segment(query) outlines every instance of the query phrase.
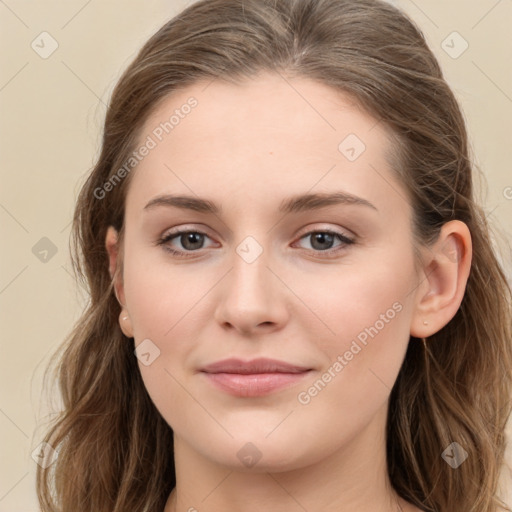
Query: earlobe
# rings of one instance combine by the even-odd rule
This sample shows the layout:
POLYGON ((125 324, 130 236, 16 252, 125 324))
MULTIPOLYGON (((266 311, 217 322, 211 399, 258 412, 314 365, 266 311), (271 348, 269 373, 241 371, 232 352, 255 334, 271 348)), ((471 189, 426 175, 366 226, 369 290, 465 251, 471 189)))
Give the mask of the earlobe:
POLYGON ((126 310, 123 308, 119 316, 119 324, 123 334, 129 338, 133 338, 133 329, 130 317, 126 310))
POLYGON ((472 252, 471 235, 466 224, 457 220, 446 223, 441 229, 438 238, 434 244, 425 250, 422 283, 418 286, 416 296, 416 304, 411 324, 411 335, 418 338, 425 338, 439 331, 454 317, 463 299, 471 264, 472 252))

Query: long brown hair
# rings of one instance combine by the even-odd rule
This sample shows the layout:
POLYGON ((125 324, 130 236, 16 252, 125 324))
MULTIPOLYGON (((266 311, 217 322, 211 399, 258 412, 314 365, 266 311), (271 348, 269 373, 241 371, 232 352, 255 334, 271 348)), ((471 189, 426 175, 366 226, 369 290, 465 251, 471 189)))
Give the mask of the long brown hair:
POLYGON ((511 293, 491 243, 486 218, 474 199, 472 170, 465 124, 459 107, 419 29, 406 16, 388 4, 375 0, 200 0, 166 23, 145 45, 121 77, 113 93, 106 117, 101 154, 80 192, 74 218, 72 243, 75 272, 90 291, 90 303, 54 361, 64 407, 44 439, 59 451, 58 459, 46 469, 38 468, 37 489, 42 512, 161 512, 175 483, 172 430, 157 411, 144 386, 135 360, 133 342, 123 335, 118 324, 120 306, 114 294, 104 243, 107 227, 112 224, 122 235, 128 176, 116 183, 105 200, 98 191, 116 174, 135 149, 143 124, 161 101, 172 92, 202 80, 224 79, 237 83, 262 70, 310 78, 350 95, 368 112, 392 130, 396 172, 409 191, 414 213, 414 232, 417 243, 426 245, 435 240, 442 224, 457 218, 469 226, 473 244, 473 262, 462 305, 451 322, 424 342, 411 338, 404 363, 391 393, 387 429, 387 464, 392 485, 401 496, 426 512, 495 512, 506 506, 497 497, 498 478, 503 464, 506 422, 511 411, 512 373, 511 293), (458 442, 470 456, 454 471, 440 455, 451 442, 458 442))

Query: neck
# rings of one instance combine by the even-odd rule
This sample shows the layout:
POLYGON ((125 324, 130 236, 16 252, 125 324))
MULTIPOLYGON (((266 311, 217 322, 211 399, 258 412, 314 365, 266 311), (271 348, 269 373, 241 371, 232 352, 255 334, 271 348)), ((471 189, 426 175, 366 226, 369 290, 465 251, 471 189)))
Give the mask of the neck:
POLYGON ((273 472, 271 468, 256 470, 256 466, 249 470, 242 471, 238 468, 221 466, 196 451, 183 439, 175 434, 175 460, 177 485, 170 496, 164 512, 223 512, 235 510, 239 512, 259 512, 263 509, 279 512, 288 512, 292 510, 314 512, 395 512, 406 511, 405 502, 399 499, 390 484, 386 466, 384 429, 386 414, 385 408, 368 426, 355 437, 333 452, 314 463, 287 471, 273 472))

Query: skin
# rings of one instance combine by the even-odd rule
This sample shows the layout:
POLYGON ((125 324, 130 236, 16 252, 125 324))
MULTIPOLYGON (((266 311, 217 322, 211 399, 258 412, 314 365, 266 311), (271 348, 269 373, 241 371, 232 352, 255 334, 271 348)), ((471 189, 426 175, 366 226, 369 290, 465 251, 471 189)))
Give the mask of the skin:
POLYGON ((312 80, 263 74, 240 85, 197 83, 166 98, 144 126, 141 142, 192 95, 199 105, 138 164, 127 192, 124 237, 121 245, 113 227, 105 237, 112 276, 116 275, 116 294, 123 308, 119 320, 124 334, 135 339, 135 347, 148 338, 161 352, 148 366, 138 362, 147 391, 174 433, 177 486, 169 498, 164 512, 206 511, 349 512, 411 511, 420 510, 396 496, 390 485, 386 467, 384 434, 389 395, 403 361, 410 336, 427 337, 442 328, 455 314, 463 297, 471 260, 471 239, 466 225, 456 220, 446 224, 434 246, 420 248, 422 262, 415 266, 411 221, 412 211, 406 193, 385 157, 392 148, 386 127, 356 107, 348 97, 312 80), (261 397, 236 397, 217 389, 198 371, 203 365, 229 357, 271 357, 313 369, 301 382, 261 397), (341 191, 366 199, 374 208, 359 204, 338 204, 304 212, 283 214, 277 211, 282 201, 296 194, 341 191), (298 400, 299 393, 306 391, 330 368, 364 329, 375 325, 383 313, 389 320, 306 405, 298 400), (169 193, 205 197, 223 208, 217 215, 167 206, 144 209, 154 197, 169 193), (175 257, 155 242, 178 226, 207 234, 190 249, 186 238, 178 236, 165 245, 192 254, 190 258, 175 257), (356 134, 367 148, 355 161, 349 161, 337 148, 348 134, 356 134), (256 240, 263 252, 250 264, 235 251, 248 235, 256 240), (251 467, 244 465, 236 454, 250 442, 262 457, 251 467), (326 229, 350 237, 354 244, 343 244, 338 237, 319 245, 312 234, 326 229), (390 320, 386 314, 394 304, 401 309, 390 320), (325 256, 329 248, 339 251, 325 256))

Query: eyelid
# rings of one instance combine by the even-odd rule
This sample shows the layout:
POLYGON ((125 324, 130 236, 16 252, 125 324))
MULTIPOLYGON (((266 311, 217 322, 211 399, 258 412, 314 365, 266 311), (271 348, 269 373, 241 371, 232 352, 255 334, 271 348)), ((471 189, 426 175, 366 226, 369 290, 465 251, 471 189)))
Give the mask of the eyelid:
POLYGON ((310 226, 301 230, 297 236, 298 238, 302 238, 305 234, 306 235, 319 232, 323 233, 325 232, 344 237, 354 242, 357 237, 353 232, 340 227, 335 228, 325 225, 324 226, 314 227, 310 226))
MULTIPOLYGON (((194 233, 198 234, 203 235, 208 238, 213 239, 206 230, 201 229, 187 226, 181 226, 171 230, 166 231, 160 236, 158 238, 155 245, 163 245, 168 242, 172 239, 177 238, 181 235, 189 233, 194 233)), ((199 251, 185 251, 190 253, 199 252, 199 251)))

